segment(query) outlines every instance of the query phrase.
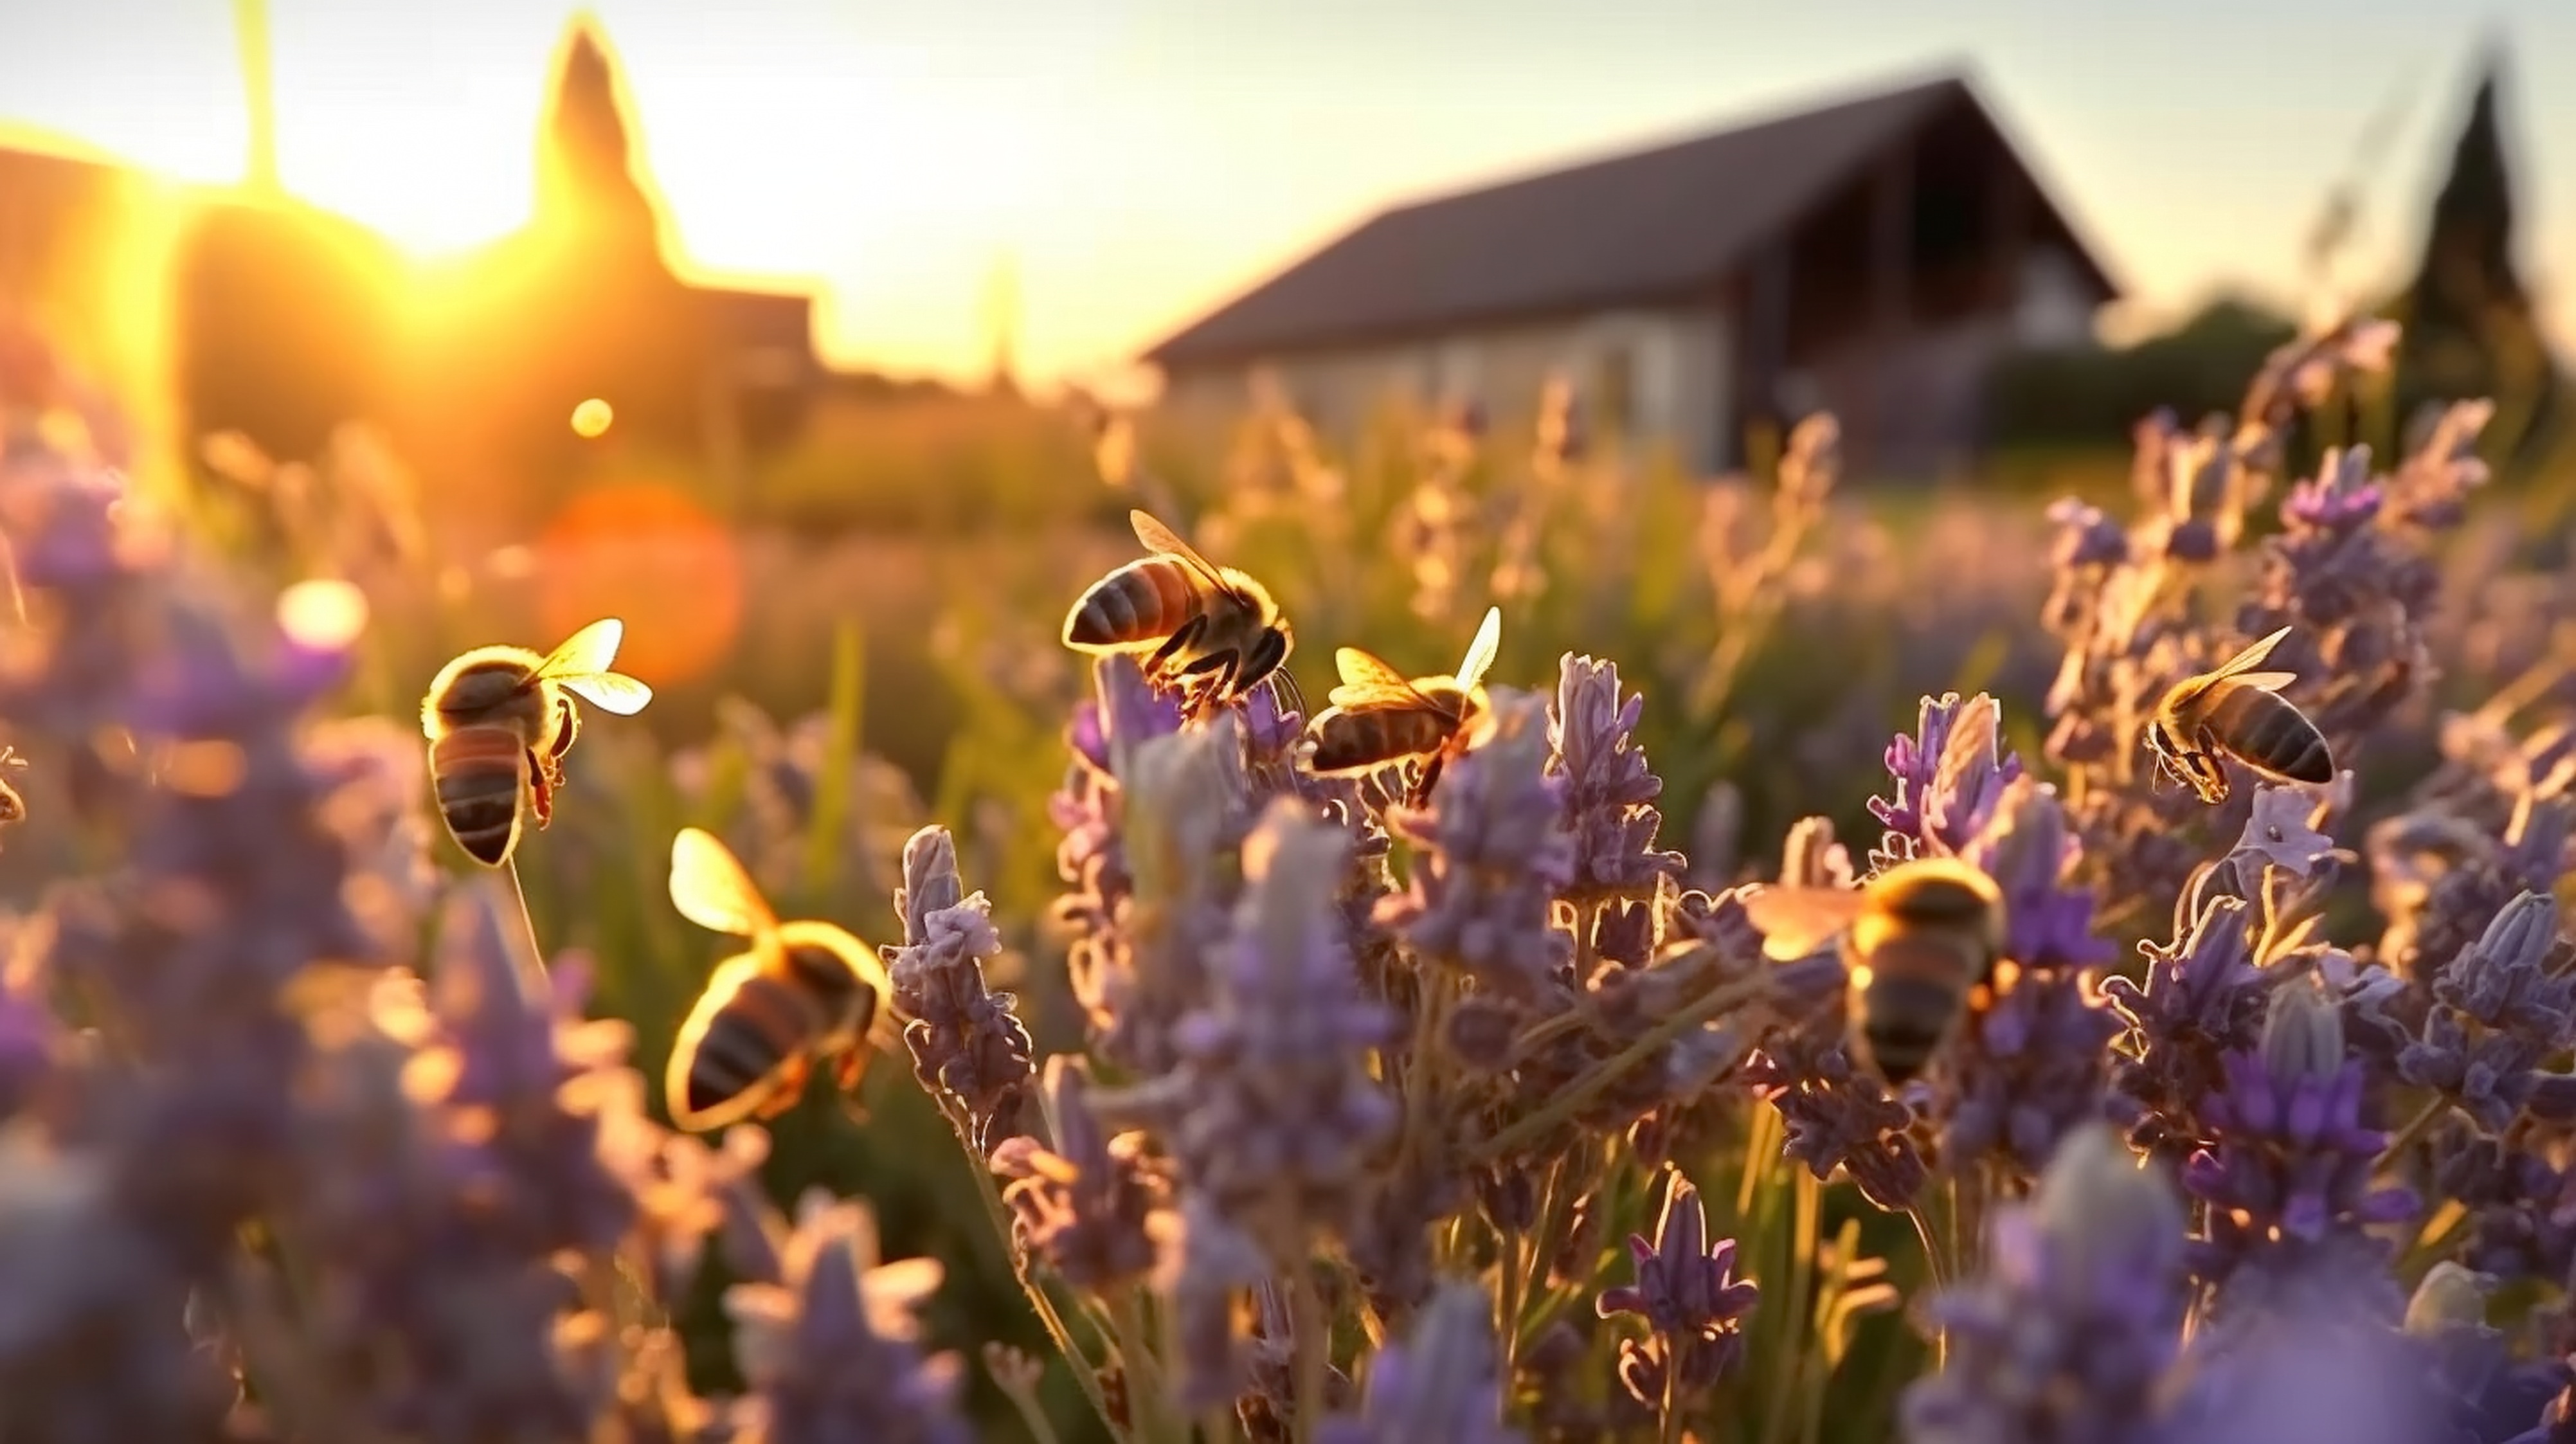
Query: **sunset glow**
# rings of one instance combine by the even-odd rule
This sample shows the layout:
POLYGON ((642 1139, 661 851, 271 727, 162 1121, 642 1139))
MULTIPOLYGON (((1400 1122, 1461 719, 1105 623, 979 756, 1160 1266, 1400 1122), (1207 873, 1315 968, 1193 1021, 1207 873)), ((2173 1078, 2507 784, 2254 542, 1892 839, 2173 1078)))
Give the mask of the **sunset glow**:
MULTIPOLYGON (((727 7, 721 25, 659 0, 606 0, 592 8, 624 68, 646 154, 690 275, 815 287, 819 346, 835 363, 977 378, 987 363, 994 278, 1005 255, 1017 261, 1022 363, 1037 380, 1111 366, 1385 204, 1716 124, 1962 58, 2150 315, 2169 316, 2230 281, 2298 310, 2301 242, 2374 112, 2407 101, 2370 180, 2353 276, 2378 284, 2411 260, 2416 213, 2448 146, 2472 33, 2383 0, 2359 0, 2326 49, 2294 0, 2190 1, 2153 23, 2124 7, 2076 3, 2039 14, 2001 0, 1966 0, 1934 17, 1887 0, 1789 14, 1685 16, 1664 6, 1496 7, 1463 50, 1432 0, 1369 7, 1190 7, 1177 0, 1115 0, 1058 10, 777 0, 727 7)), ((374 226, 426 263, 500 236, 527 218, 548 67, 573 8, 551 3, 449 10, 270 0, 279 172, 287 189, 374 226)), ((230 0, 96 0, 80 7, 0 13, 0 118, 205 183, 241 175, 247 128, 230 0)), ((2562 339, 2576 327, 2576 14, 2555 0, 2512 0, 2495 15, 2517 39, 2512 93, 2530 268, 2562 339)))

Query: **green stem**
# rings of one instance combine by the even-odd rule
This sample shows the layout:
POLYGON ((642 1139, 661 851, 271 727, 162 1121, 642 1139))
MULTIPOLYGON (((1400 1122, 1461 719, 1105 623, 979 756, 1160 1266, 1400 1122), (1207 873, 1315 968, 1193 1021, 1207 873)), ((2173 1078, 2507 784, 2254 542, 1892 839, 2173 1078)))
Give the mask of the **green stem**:
POLYGON ((1060 1440, 1041 1403, 1030 1389, 1018 1380, 1005 1378, 1001 1370, 993 1369, 987 1371, 1020 1418, 1034 1444, 1060 1444, 1060 1440))
POLYGON ((1682 1437, 1681 1418, 1677 1395, 1678 1361, 1668 1355, 1664 1363, 1659 1405, 1659 1444, 1678 1444, 1682 1437))
POLYGON ((2410 1148, 2423 1140, 2448 1113, 2450 1105, 2446 1097, 2437 1096, 2431 1100, 2391 1138, 2377 1160, 2377 1165, 2383 1167, 2397 1160, 2410 1148))
POLYGON ((1171 1394, 1163 1379, 1160 1361, 1153 1348, 1140 1288, 1128 1283, 1117 1290, 1112 1303, 1112 1315, 1118 1350, 1126 1377, 1131 1421, 1139 1438, 1151 1440, 1186 1440, 1185 1428, 1170 1416, 1171 1394))
POLYGON ((1315 1284, 1311 1268, 1301 1259, 1291 1267, 1290 1297, 1295 1389, 1294 1435, 1299 1444, 1310 1444, 1319 1437, 1326 1406, 1326 1392, 1331 1346, 1331 1326, 1315 1284))
POLYGON ((1516 1226, 1500 1230, 1497 1262, 1498 1284, 1497 1333, 1503 1351, 1502 1378, 1512 1378, 1519 1347, 1519 1330, 1524 1303, 1524 1267, 1522 1258, 1523 1232, 1516 1226))
MULTIPOLYGON (((1811 1173, 1802 1168, 1795 1172, 1791 1264, 1786 1308, 1778 1317, 1779 1326, 1794 1330, 1810 1331, 1814 1311, 1811 1297, 1816 1263, 1816 1241, 1820 1225, 1820 1190, 1811 1173)), ((1792 1400, 1796 1398, 1808 1372, 1806 1351, 1794 1348, 1785 1350, 1786 1366, 1774 1370, 1762 1434, 1765 1444, 1775 1444, 1784 1437, 1790 1422, 1792 1400)))
POLYGON ((1556 1094, 1547 1106, 1482 1141, 1467 1152, 1468 1162, 1485 1162, 1506 1155, 1563 1125, 1634 1068, 1687 1032, 1701 1026, 1729 1008, 1747 1004, 1767 994, 1771 983, 1766 976, 1741 980, 1713 990, 1645 1032, 1617 1054, 1584 1073, 1556 1094))
MULTIPOLYGON (((1005 1252, 1016 1280, 1098 1417, 1115 1438, 1121 1435, 1091 1362, 1076 1345, 1063 1318, 1030 1267, 1020 1257, 1008 1213, 988 1168, 976 1166, 969 1148, 970 1171, 991 1228, 1005 1252)), ((1131 1376, 1131 1395, 1135 1381, 1131 1376)))
MULTIPOLYGON (((1922 1248, 1927 1277, 1933 1292, 1938 1292, 1947 1286, 1942 1253, 1935 1243, 1933 1232, 1926 1219, 1920 1202, 1905 1209, 1906 1216, 1913 1225, 1922 1248)), ((1946 1362, 1946 1331, 1935 1330, 1931 1339, 1936 1370, 1946 1362)))

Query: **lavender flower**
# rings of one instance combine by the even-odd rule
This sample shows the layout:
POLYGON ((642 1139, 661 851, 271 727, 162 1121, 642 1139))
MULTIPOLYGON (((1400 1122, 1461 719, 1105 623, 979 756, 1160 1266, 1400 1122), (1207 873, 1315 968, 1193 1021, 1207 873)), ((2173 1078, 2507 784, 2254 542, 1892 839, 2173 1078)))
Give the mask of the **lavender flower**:
POLYGON ((964 895, 953 844, 945 828, 931 826, 914 833, 902 852, 904 881, 894 901, 905 928, 905 945, 883 949, 897 1010, 920 1083, 954 1115, 973 1153, 987 1155, 993 1143, 1017 1130, 1021 1102, 1033 1070, 1033 1041, 1016 1015, 1014 995, 987 989, 983 963, 1002 952, 1002 942, 989 919, 990 905, 982 893, 964 895))
POLYGON ((1502 1423, 1505 1392, 1487 1298, 1475 1285, 1454 1280, 1440 1286, 1420 1311, 1407 1337, 1387 1343, 1373 1358, 1358 1416, 1326 1420, 1317 1435, 1322 1444, 1519 1444, 1525 1436, 1502 1423))
POLYGON ((2262 1024, 2266 979, 2253 962, 2247 903, 2241 898, 2216 896, 2178 924, 2172 943, 2139 945, 2149 961, 2141 982, 2113 976, 2102 983, 2103 993, 2128 1028, 2127 1046, 2115 1067, 2116 1089, 2140 1115, 2132 1140, 2160 1157, 2177 1163, 2204 1142, 2206 1131, 2198 1110, 2225 1080, 2225 1058, 2254 1048, 2262 1024))
POLYGON ((807 1196, 785 1251, 783 1282, 738 1284, 726 1292, 725 1305, 737 1326, 737 1352, 754 1394, 738 1406, 738 1440, 746 1444, 830 1444, 880 1440, 895 1444, 965 1444, 974 1437, 956 1407, 963 1369, 955 1354, 922 1355, 914 1313, 942 1281, 938 1262, 920 1258, 880 1264, 873 1219, 862 1205, 834 1202, 818 1194, 807 1196))
POLYGON ((1958 855, 1984 826, 2005 787, 2023 774, 2018 756, 2000 752, 1998 705, 1983 692, 1965 701, 1952 693, 1922 699, 1916 734, 1897 736, 1886 749, 1885 764, 1894 785, 1892 798, 1871 798, 1869 808, 1888 833, 1871 860, 1881 866, 1929 852, 1958 855))
POLYGON ((1974 1015, 1948 1072, 1941 1149, 1943 1168, 1959 1173, 1991 1157, 2021 1178, 2035 1178, 2068 1131, 2103 1114, 2110 1044, 2124 1023, 2088 984, 2085 968, 2108 959, 2110 948, 2092 935, 2093 894, 2073 877, 2080 854, 2051 790, 2019 776, 2003 788, 1986 827, 1969 843, 1965 855, 1995 878, 2005 900, 2008 942, 1991 982, 1992 1004, 1974 1015))
POLYGON ((1395 1016, 1360 992, 1354 964, 1331 905, 1346 859, 1347 839, 1339 830, 1306 818, 1297 803, 1276 802, 1242 850, 1246 888, 1229 937, 1211 961, 1209 1002, 1179 1020, 1174 1037, 1182 1057, 1173 1073, 1097 1103, 1104 1116, 1137 1118, 1156 1128, 1173 1160, 1179 1187, 1204 1199, 1281 1265, 1302 1257, 1317 1232, 1337 1230, 1354 1217, 1369 1181, 1368 1159, 1397 1123, 1394 1100, 1367 1074, 1367 1053, 1394 1036, 1395 1016))
POLYGON ((1985 1274, 1934 1298, 1929 1311, 1949 1342, 1945 1367, 1905 1389, 1900 1428, 1908 1444, 2036 1444, 2057 1440, 2107 1444, 2185 1437, 2164 1431, 2158 1389, 2177 1356, 2184 1305, 2184 1214, 2169 1185, 2152 1170, 2142 1171, 2107 1126, 2094 1123, 2069 1134, 2030 1204, 2008 1205, 1992 1220, 1985 1274))
POLYGON ((1106 1298, 1121 1285, 1141 1278, 1156 1265, 1159 1236, 1168 1233, 1163 1182, 1145 1158, 1143 1133, 1109 1136, 1089 1107, 1089 1074, 1079 1061, 1060 1056, 1048 1059, 1044 1079, 1052 1146, 1024 1135, 1005 1140, 992 1154, 991 1170, 1011 1181, 1002 1195, 1013 1213, 1017 1240, 1073 1286, 1106 1298))
POLYGON ((1217 864, 1231 835, 1231 811, 1241 782, 1231 763, 1235 747, 1232 714, 1226 712, 1212 722, 1148 739, 1121 750, 1115 786, 1121 801, 1120 875, 1112 901, 1084 947, 1078 944, 1068 963, 1075 992, 1090 1018, 1095 1046, 1104 1058, 1148 1076, 1168 1072, 1179 1060, 1173 1030, 1181 1016, 1202 1003, 1208 990, 1206 956, 1224 932, 1227 896, 1217 864))
POLYGON ((1417 849, 1410 889, 1381 903, 1378 917, 1418 954, 1458 967, 1481 985, 1518 1000, 1537 1001, 1561 986, 1569 940, 1548 926, 1553 895, 1573 881, 1574 841, 1561 825, 1563 782, 1546 774, 1547 740, 1539 698, 1494 687, 1491 736, 1445 768, 1426 809, 1396 808, 1388 818, 1394 834, 1417 849))
POLYGON ((1869 1201, 1893 1212, 1910 1206, 1929 1177, 1929 1169, 1908 1131, 1914 1120, 1911 1109, 1886 1095, 1876 1078, 1854 1067, 1844 1043, 1839 1017, 1769 1037, 1742 1070, 1743 1080, 1778 1111, 1786 1131, 1785 1151, 1823 1181, 1843 1170, 1869 1201))
POLYGON ((1645 1321, 1646 1337, 1621 1341, 1618 1376, 1632 1397, 1668 1412, 1687 1410, 1733 1368, 1742 1353, 1741 1322, 1758 1300, 1758 1287, 1751 1281, 1734 1279, 1735 1240, 1708 1241, 1705 1214, 1696 1188, 1678 1173, 1672 1173, 1654 1241, 1632 1234, 1627 1247, 1635 1269, 1634 1283, 1602 1292, 1595 1310, 1604 1319, 1631 1313, 1645 1321))
MULTIPOLYGON (((2374 1187, 2370 1177, 2388 1135, 2361 1125, 2364 1069, 2345 1055, 2340 1013, 2314 984, 2302 981, 2276 988, 2258 1052, 2232 1054, 2224 1061, 2225 1087, 2202 1107, 2216 1141, 2192 1157, 2184 1173, 2185 1187, 2208 1208, 2205 1236, 2195 1244, 2195 1272, 2234 1295, 2250 1277, 2257 1298, 2302 1289, 2319 1280, 2377 1273, 2386 1251, 2363 1230, 2410 1216, 2416 1203, 2409 1190, 2374 1187)), ((2392 1318, 2399 1301, 2383 1299, 2392 1318)))
POLYGON ((2499 1133, 2527 1109, 2557 1121, 2576 1116, 2576 1076, 2542 1070, 2544 1064, 2576 1042, 2576 979, 2549 966, 2561 953, 2557 902, 2553 896, 2524 892, 2498 914, 2481 938, 2435 977, 2421 1037, 2401 1050, 2396 1067, 2406 1082, 2437 1091, 2485 1130, 2499 1133))
POLYGON ((1562 780, 1566 825, 1573 840, 1571 872, 1564 896, 1577 902, 1613 899, 1651 900, 1660 878, 1679 875, 1685 861, 1679 853, 1655 849, 1661 816, 1651 804, 1663 789, 1632 737, 1645 702, 1642 693, 1622 697, 1616 664, 1570 653, 1561 658, 1559 683, 1548 713, 1549 774, 1562 780))

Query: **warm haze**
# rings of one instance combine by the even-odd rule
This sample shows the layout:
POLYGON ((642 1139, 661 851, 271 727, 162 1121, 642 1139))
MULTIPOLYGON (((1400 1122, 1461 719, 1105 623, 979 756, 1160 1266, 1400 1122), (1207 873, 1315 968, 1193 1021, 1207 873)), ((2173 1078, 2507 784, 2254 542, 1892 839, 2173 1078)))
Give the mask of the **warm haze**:
MULTIPOLYGON (((603 0, 592 7, 625 65, 645 147, 691 263, 705 271, 811 279, 825 290, 818 344, 837 363, 975 377, 985 366, 987 297, 1005 257, 1017 268, 1023 367, 1039 381, 1107 368, 1336 231, 1391 201, 1679 132, 1962 57, 2148 314, 2168 315, 2228 282, 2296 306, 2303 244, 2329 186, 2366 163, 2366 212, 2347 280, 2375 285, 2412 261, 2418 209, 2445 158, 2481 23, 2509 43, 2508 122, 2526 225, 2523 262, 2562 345, 2576 328, 2576 7, 2522 0, 2476 15, 2391 0, 2179 0, 2175 3, 1854 0, 1797 7, 1512 1, 1468 8, 1433 0, 1205 6, 1174 0, 1091 0, 1055 7, 763 0, 711 14, 664 0, 603 0)), ((433 256, 500 235, 525 216, 548 58, 573 7, 546 0, 433 7, 270 0, 280 171, 289 189, 375 225, 416 255, 433 256)), ((200 181, 240 175, 247 132, 230 0, 93 0, 77 8, 0 5, 0 121, 200 181)))

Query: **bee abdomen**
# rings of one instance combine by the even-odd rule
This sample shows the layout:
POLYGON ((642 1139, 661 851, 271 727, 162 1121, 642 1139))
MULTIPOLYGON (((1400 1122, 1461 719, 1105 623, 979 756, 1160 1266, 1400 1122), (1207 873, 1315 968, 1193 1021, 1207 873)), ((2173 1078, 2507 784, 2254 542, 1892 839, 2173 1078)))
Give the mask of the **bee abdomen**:
POLYGON ((742 1096, 774 1075, 788 1060, 812 1044, 817 1031, 814 1013, 792 983, 758 974, 746 980, 730 1001, 710 1020, 691 1063, 687 1083, 687 1104, 692 1113, 703 1113, 742 1096))
POLYGON ((1154 640, 1170 635, 1201 609, 1201 592, 1186 567, 1157 556, 1125 564, 1095 583, 1079 600, 1067 623, 1064 640, 1071 645, 1085 647, 1112 647, 1154 640))
POLYGON ((2245 763, 2260 771, 2305 784, 2324 785, 2333 781, 2333 767, 2329 746, 2319 727, 2293 704, 2274 694, 2249 687, 2239 688, 2220 698, 2211 715, 2213 729, 2245 763))
POLYGON ((1333 716, 1318 725, 1312 766, 1319 773, 1369 767, 1436 750, 1454 727, 1449 719, 1421 708, 1333 716))
POLYGON ((1964 987, 1924 978, 1880 973, 1873 976, 1859 998, 1860 1031, 1873 1061, 1890 1082, 1902 1082, 1918 1072, 1948 1034, 1965 1005, 1964 987))
POLYGON ((872 1005, 874 989, 866 986, 847 962, 829 947, 811 943, 789 943, 785 949, 786 965, 798 984, 831 1015, 837 1018, 847 1012, 853 1001, 853 995, 863 991, 869 993, 872 1005))
POLYGON ((526 780, 526 753, 516 736, 504 728, 476 727, 450 732, 431 744, 430 758, 436 802, 448 830, 463 850, 486 866, 497 866, 506 858, 518 831, 526 780))

